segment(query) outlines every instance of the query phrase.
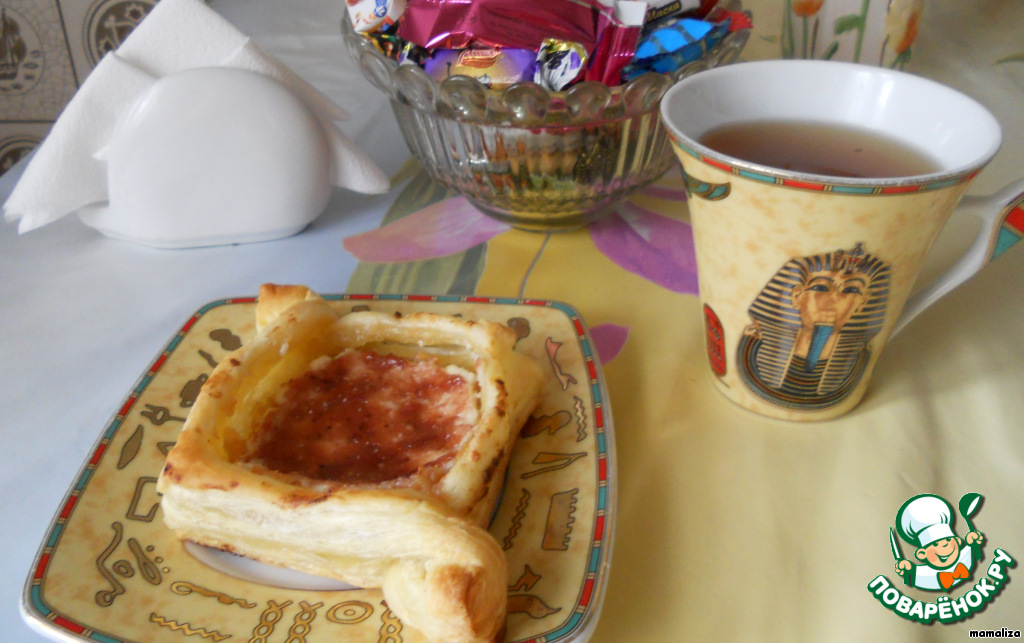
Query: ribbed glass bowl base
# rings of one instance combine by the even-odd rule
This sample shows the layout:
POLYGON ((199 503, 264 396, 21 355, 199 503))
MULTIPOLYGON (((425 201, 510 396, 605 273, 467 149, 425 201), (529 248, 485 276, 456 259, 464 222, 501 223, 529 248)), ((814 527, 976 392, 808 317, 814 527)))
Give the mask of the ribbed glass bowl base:
POLYGON ((656 106, 642 113, 585 124, 542 126, 530 129, 524 127, 479 124, 446 118, 434 113, 421 111, 395 100, 391 104, 410 150, 433 179, 464 196, 485 214, 517 228, 535 231, 569 230, 584 226, 604 216, 628 196, 664 175, 674 161, 656 106))

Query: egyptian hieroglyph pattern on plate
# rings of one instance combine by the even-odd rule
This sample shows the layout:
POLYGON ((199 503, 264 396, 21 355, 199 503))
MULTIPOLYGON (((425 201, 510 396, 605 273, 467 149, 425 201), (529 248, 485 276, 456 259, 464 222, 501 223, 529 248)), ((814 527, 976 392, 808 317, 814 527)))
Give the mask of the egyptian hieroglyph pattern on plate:
MULTIPOLYGON (((422 636, 402 624, 386 606, 378 589, 333 590, 291 589, 253 582, 215 569, 195 558, 163 523, 155 483, 197 394, 219 360, 254 335, 254 298, 211 302, 188 320, 139 381, 103 433, 58 511, 26 582, 23 611, 50 634, 64 638, 98 641, 236 640, 266 643, 336 641, 421 642, 422 636)), ((560 303, 471 297, 365 296, 328 296, 342 312, 364 309, 404 313, 429 311, 503 323, 517 331, 517 348, 544 365, 547 376, 543 401, 523 429, 509 465, 504 492, 489 528, 509 559, 508 641, 573 641, 596 623, 610 556, 614 478, 612 426, 599 366, 584 323, 573 309, 560 303)))

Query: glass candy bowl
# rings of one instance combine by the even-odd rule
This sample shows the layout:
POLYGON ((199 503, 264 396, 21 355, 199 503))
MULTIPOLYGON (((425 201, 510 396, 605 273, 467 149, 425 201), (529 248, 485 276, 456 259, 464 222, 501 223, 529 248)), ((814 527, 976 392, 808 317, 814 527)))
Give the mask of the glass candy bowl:
POLYGON ((576 229, 599 219, 625 198, 662 176, 675 161, 659 113, 660 97, 677 80, 708 68, 733 62, 745 44, 749 29, 728 33, 700 57, 670 74, 646 73, 621 86, 611 87, 592 81, 578 83, 565 92, 551 92, 532 82, 517 83, 498 92, 467 76, 452 76, 438 84, 414 64, 399 65, 381 53, 370 41, 354 31, 347 17, 342 22, 342 33, 351 57, 357 60, 364 75, 387 95, 410 151, 435 181, 464 196, 485 214, 519 229, 544 232, 576 229))

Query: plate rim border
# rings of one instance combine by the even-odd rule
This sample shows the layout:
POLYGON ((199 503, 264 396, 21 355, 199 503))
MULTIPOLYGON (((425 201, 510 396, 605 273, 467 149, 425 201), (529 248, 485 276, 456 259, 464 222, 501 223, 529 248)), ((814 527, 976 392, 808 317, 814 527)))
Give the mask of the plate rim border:
MULTIPOLYGON (((327 302, 368 301, 520 306, 553 308, 566 315, 576 334, 589 380, 588 385, 594 402, 597 487, 594 530, 590 535, 587 569, 571 614, 551 630, 518 643, 565 643, 579 639, 588 639, 597 625, 605 597, 614 541, 617 488, 617 473, 614 428, 605 377, 587 325, 576 308, 564 302, 549 299, 493 297, 474 295, 444 295, 339 293, 320 295, 327 302)), ((114 436, 120 429, 125 417, 173 352, 201 317, 213 310, 228 305, 257 303, 256 295, 212 300, 196 309, 180 326, 135 381, 88 451, 49 523, 28 571, 21 596, 20 610, 25 623, 37 633, 63 641, 98 641, 102 643, 122 643, 127 640, 94 629, 59 612, 43 601, 42 584, 53 552, 60 542, 65 526, 114 436)))

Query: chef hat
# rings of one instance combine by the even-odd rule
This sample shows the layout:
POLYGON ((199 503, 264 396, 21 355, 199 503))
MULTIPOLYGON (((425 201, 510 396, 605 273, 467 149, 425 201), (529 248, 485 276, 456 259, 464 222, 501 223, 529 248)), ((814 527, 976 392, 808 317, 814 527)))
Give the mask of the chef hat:
POLYGON ((952 515, 952 509, 948 502, 939 496, 928 494, 923 494, 914 497, 907 501, 900 509, 897 515, 896 526, 904 540, 919 547, 925 547, 939 540, 955 536, 951 527, 952 515))

